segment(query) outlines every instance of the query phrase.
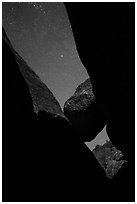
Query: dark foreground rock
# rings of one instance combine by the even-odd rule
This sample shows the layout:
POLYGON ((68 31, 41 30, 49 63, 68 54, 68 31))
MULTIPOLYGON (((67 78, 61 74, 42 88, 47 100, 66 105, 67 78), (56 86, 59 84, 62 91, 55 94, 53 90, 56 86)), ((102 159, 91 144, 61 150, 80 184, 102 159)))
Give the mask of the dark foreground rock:
POLYGON ((42 202, 51 201, 71 201, 96 201, 97 186, 91 189, 91 184, 89 187, 89 183, 95 184, 95 180, 94 177, 106 180, 102 175, 101 168, 97 166, 96 160, 91 152, 81 140, 81 134, 77 135, 74 127, 63 117, 53 117, 56 115, 61 113, 60 109, 54 98, 50 93, 45 85, 43 85, 33 71, 29 69, 22 59, 18 58, 7 38, 5 40, 5 35, 4 33, 3 44, 3 136, 2 140, 3 146, 2 162, 3 174, 2 184, 3 192, 2 198, 4 202, 12 201, 25 202, 44 201, 42 202), (34 104, 36 108, 34 113, 34 104), (32 97, 35 97, 33 102, 32 97), (94 192, 92 196, 91 191, 94 192))
MULTIPOLYGON (((100 110, 99 112, 99 108, 96 102, 95 96, 93 92, 92 85, 90 79, 87 79, 87 80, 77 87, 77 88, 73 96, 66 102, 64 107, 64 111, 70 120, 70 121, 74 121, 78 122, 78 120, 81 116, 82 123, 81 120, 78 124, 75 123, 75 127, 77 124, 77 132, 81 131, 82 133, 83 131, 84 139, 86 139, 85 135, 86 131, 88 136, 87 128, 87 126, 89 131, 89 127, 87 124, 91 122, 92 130, 95 128, 95 135, 102 129, 104 124, 105 124, 105 116, 103 120, 103 112, 102 114, 100 110), (90 116, 93 115, 91 116, 93 117, 89 118, 88 112, 90 112, 90 116), (78 118, 76 118, 75 117, 76 113, 77 114, 78 118), (82 120, 83 116, 85 120, 82 120), (102 120, 98 119, 102 118, 102 120)), ((105 143, 103 146, 97 145, 93 152, 94 155, 97 160, 101 166, 105 173, 107 178, 112 179, 119 171, 122 166, 126 161, 124 160, 119 160, 123 155, 121 151, 116 149, 112 144, 110 140, 109 142, 105 143)), ((94 136, 93 135, 92 133, 92 137, 88 138, 90 139, 94 136)))
POLYGON ((75 128, 77 132, 77 135, 81 137, 80 139, 86 142, 89 141, 90 141, 96 137, 98 133, 102 130, 106 123, 106 118, 105 116, 99 107, 96 100, 95 96, 93 92, 93 89, 90 78, 86 80, 81 84, 77 87, 75 92, 73 96, 65 102, 64 109, 64 113, 71 123, 75 128), (91 127, 92 129, 92 133, 90 136, 88 132, 91 127))
MULTIPOLYGON (((52 117, 62 113, 55 108, 51 107, 49 103, 46 107, 43 101, 50 102, 45 95, 48 91, 40 83, 40 88, 36 85, 34 88, 35 91, 31 93, 30 88, 34 82, 39 85, 39 79, 29 70, 25 73, 21 72, 22 67, 16 62, 17 58, 16 54, 9 43, 7 43, 4 38, 3 43, 3 92, 3 136, 2 140, 3 146, 2 151, 2 197, 3 201, 8 202, 22 201, 26 202, 41 201, 45 202, 49 201, 65 201, 93 202, 131 201, 131 185, 127 186, 129 183, 128 179, 129 171, 124 168, 111 181, 105 178, 104 173, 96 159, 88 148, 84 145, 84 141, 93 139, 106 122, 104 115, 98 107, 97 100, 95 100, 85 109, 82 108, 80 111, 65 111, 65 114, 73 124, 71 126, 64 117, 52 117), (36 94, 34 102, 32 99, 32 94, 36 94), (54 110, 47 111, 51 108, 54 110)), ((127 129, 123 132, 119 133, 118 128, 114 125, 117 134, 111 135, 110 133, 110 138, 114 138, 119 143, 118 139, 121 135, 125 136, 127 129)), ((76 17, 76 9, 73 16, 76 17)), ((52 96, 53 101, 52 105, 54 106, 54 100, 52 96)), ((123 145, 126 147, 123 139, 123 145)), ((89 44, 84 42, 86 46, 89 44)), ((73 11, 71 8, 71 14, 73 11)))
MULTIPOLYGON (((91 79, 94 93, 96 97, 96 101, 102 111, 106 116, 107 123, 106 130, 111 141, 116 148, 120 149, 128 162, 125 165, 111 181, 111 184, 109 189, 104 187, 102 190, 108 197, 112 196, 111 200, 115 201, 118 196, 120 201, 130 201, 134 202, 135 198, 134 182, 135 180, 135 118, 135 101, 134 97, 135 89, 135 41, 134 43, 135 35, 135 3, 121 4, 94 4, 89 3, 83 4, 66 3, 67 12, 70 19, 79 55, 91 79)), ((75 122, 79 128, 86 121, 88 125, 84 125, 85 131, 82 131, 83 135, 90 136, 92 127, 95 131, 94 123, 89 116, 89 122, 85 119, 86 117, 83 110, 83 113, 79 114, 75 112, 75 122), (76 122, 76 116, 79 119, 83 114, 85 117, 81 123, 76 122)), ((79 135, 79 130, 77 127, 77 132, 79 135)))

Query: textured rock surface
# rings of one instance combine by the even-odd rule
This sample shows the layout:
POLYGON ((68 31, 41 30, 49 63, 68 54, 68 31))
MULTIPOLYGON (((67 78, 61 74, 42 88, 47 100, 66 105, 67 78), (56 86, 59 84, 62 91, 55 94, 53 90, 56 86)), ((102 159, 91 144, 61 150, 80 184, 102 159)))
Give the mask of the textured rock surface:
POLYGON ((128 161, 124 160, 120 160, 123 156, 122 152, 114 147, 111 141, 107 141, 104 145, 97 145, 93 151, 93 153, 95 157, 105 172, 106 176, 110 179, 112 179, 114 175, 116 175, 124 163, 128 161))
POLYGON ((74 94, 71 98, 67 100, 64 106, 64 114, 75 128, 77 132, 77 137, 78 135, 82 135, 81 137, 82 141, 87 142, 89 142, 94 139, 101 130, 102 130, 106 123, 106 119, 103 113, 99 107, 97 101, 93 92, 92 86, 90 78, 87 79, 87 80, 78 86, 74 94), (89 130, 92 129, 92 134, 89 134, 89 130))
POLYGON ((16 60, 16 61, 18 64, 21 72, 28 86, 32 99, 34 110, 34 111, 37 115, 39 111, 45 111, 49 113, 50 113, 56 117, 56 116, 60 116, 64 118, 66 118, 58 102, 52 93, 48 88, 40 79, 36 74, 27 64, 19 54, 15 51, 6 35, 5 31, 3 29, 3 39, 7 42, 15 56, 16 60))
POLYGON ((95 96, 93 92, 92 87, 91 81, 92 80, 88 79, 87 80, 78 86, 73 96, 65 102, 64 109, 64 110, 73 111, 79 111, 86 110, 92 103, 95 99, 95 96))
POLYGON ((40 79, 35 73, 25 62, 16 52, 16 60, 19 65, 21 71, 24 77, 24 78, 28 85, 32 98, 34 110, 37 114, 40 111, 45 111, 50 113, 56 116, 58 116, 65 117, 58 102, 55 98, 51 91, 48 88, 40 79))
POLYGON ((29 89, 28 85, 25 80, 16 61, 14 52, 10 49, 8 44, 3 39, 3 109, 3 184, 3 200, 6 201, 44 201, 42 202, 50 201, 65 201, 84 200, 85 196, 89 202, 91 197, 90 193, 92 189, 88 187, 88 177, 98 171, 91 167, 96 166, 96 162, 90 151, 76 136, 74 128, 62 117, 55 117, 46 111, 40 111, 38 116, 34 113, 31 95, 29 89))

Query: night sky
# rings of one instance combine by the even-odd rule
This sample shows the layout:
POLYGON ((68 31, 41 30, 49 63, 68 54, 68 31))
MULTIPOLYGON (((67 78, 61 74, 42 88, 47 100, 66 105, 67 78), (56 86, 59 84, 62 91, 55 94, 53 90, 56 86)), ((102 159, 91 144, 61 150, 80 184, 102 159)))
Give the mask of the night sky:
POLYGON ((102 132, 99 132, 95 139, 90 142, 85 142, 85 143, 89 148, 91 151, 95 148, 97 144, 102 145, 105 143, 107 143, 105 142, 110 140, 106 131, 106 124, 105 127, 100 131, 102 132))
MULTIPOLYGON (((12 44, 15 49, 23 58, 34 71, 38 74, 41 79, 48 87, 52 92, 60 104, 62 108, 66 100, 70 98, 73 95, 76 88, 79 84, 86 80, 89 76, 80 59, 77 51, 71 27, 65 7, 62 2, 41 2, 21 2, 23 3, 15 2, 3 2, 2 5, 2 23, 12 44)), ((96 143, 102 143, 102 139, 104 141, 108 138, 105 127, 99 135, 95 141, 85 144, 92 150, 96 143)))
POLYGON ((65 7, 62 2, 23 2, 3 2, 2 5, 2 23, 9 38, 12 44, 15 49, 35 72, 38 74, 41 79, 48 87, 52 92, 62 107, 63 107, 64 103, 74 92, 77 86, 84 81, 89 77, 86 70, 83 65, 79 57, 76 47, 71 27, 65 7))

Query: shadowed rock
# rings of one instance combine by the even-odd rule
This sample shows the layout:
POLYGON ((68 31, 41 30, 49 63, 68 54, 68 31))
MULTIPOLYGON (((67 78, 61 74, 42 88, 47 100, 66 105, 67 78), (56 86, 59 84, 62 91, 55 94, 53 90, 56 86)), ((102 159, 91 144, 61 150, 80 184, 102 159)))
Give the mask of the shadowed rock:
POLYGON ((95 99, 95 98, 92 88, 91 80, 90 79, 86 79, 88 80, 85 80, 85 82, 81 83, 77 88, 73 96, 65 102, 64 109, 70 111, 79 111, 86 110, 92 103, 95 99))
POLYGON ((93 92, 92 86, 90 78, 87 79, 87 80, 78 86, 74 94, 71 98, 67 100, 64 106, 64 113, 76 130, 78 135, 81 135, 81 139, 85 142, 90 141, 96 137, 96 136, 102 129, 106 123, 106 119, 104 115, 101 110, 100 110, 96 100, 95 96, 93 92), (92 130, 92 134, 90 136, 89 131, 92 130))
POLYGON ((122 152, 114 147, 111 141, 107 141, 104 145, 100 146, 101 145, 97 145, 95 149, 94 148, 93 153, 95 157, 105 172, 106 176, 110 179, 112 179, 114 175, 116 175, 124 163, 128 161, 124 160, 120 160, 123 156, 122 152))
POLYGON ((19 67, 20 70, 27 84, 32 98, 32 102, 34 110, 34 111, 37 115, 39 111, 45 111, 55 116, 55 117, 59 116, 65 118, 67 121, 67 119, 63 113, 62 109, 61 109, 60 105, 52 93, 45 84, 41 81, 39 77, 27 64, 19 54, 15 51, 8 38, 3 28, 3 38, 5 41, 8 44, 15 56, 16 62, 18 63, 19 67))

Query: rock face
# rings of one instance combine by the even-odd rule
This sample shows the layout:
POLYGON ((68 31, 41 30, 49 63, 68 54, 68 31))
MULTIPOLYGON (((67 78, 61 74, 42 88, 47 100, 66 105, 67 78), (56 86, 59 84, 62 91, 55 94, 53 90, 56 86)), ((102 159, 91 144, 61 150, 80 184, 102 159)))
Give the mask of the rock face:
POLYGON ((116 175, 124 163, 128 161, 124 160, 121 160, 121 159, 123 156, 122 152, 114 147, 110 140, 106 142, 106 143, 101 146, 102 145, 97 145, 93 151, 93 153, 95 157, 98 161, 101 166, 105 172, 106 176, 110 179, 112 179, 114 175, 116 175))
POLYGON ((19 65, 20 70, 24 77, 24 78, 28 85, 32 99, 35 113, 37 113, 40 111, 45 111, 55 116, 60 116, 65 118, 65 117, 58 102, 52 93, 48 88, 40 79, 36 74, 26 63, 16 52, 16 60, 19 65))
MULTIPOLYGON (((76 133, 74 127, 69 125, 68 121, 62 117, 53 117, 55 112, 56 111, 49 111, 49 107, 53 108, 50 104, 43 108, 43 103, 39 103, 41 93, 37 93, 38 90, 44 92, 44 104, 46 100, 46 93, 49 94, 48 89, 43 88, 47 86, 40 85, 38 77, 20 60, 7 39, 5 39, 5 34, 3 37, 3 85, 3 162, 3 201, 41 201, 45 202, 48 201, 77 201, 85 200, 87 201, 94 200, 93 195, 91 197, 91 186, 89 186, 89 177, 92 176, 92 185, 94 182, 95 174, 104 180, 100 172, 100 168, 97 168, 97 163, 91 152, 81 140, 81 135, 76 133), (38 115, 34 113, 32 97, 30 92, 32 84, 34 86, 36 94, 39 94, 38 100, 38 115), (18 60, 19 63, 15 62, 18 60)), ((47 98, 47 102, 51 103, 55 107, 54 103, 47 98)), ((96 189, 93 188, 92 191, 95 196, 96 189)))
MULTIPOLYGON (((72 128, 64 118, 60 117, 53 117, 53 115, 62 114, 58 104, 46 86, 42 84, 33 71, 29 69, 23 60, 15 52, 8 40, 4 32, 3 33, 3 93, 3 162, 3 200, 6 201, 46 201, 55 200, 53 201, 73 200, 73 190, 76 196, 76 184, 74 189, 70 185, 75 182, 77 184, 76 180, 81 183, 83 178, 83 185, 85 189, 84 180, 84 175, 78 176, 78 172, 83 171, 85 167, 84 163, 91 164, 91 162, 84 162, 87 157, 85 152, 85 159, 82 151, 83 147, 75 138, 72 128), (33 95, 37 108, 36 110, 40 111, 38 115, 33 111, 33 95), (30 93, 32 87, 34 92, 30 93), (75 175, 77 172, 77 180, 75 175)), ((91 172, 92 168, 88 171, 91 172)), ((77 193, 77 198, 79 198, 77 193)))
MULTIPOLYGON (((81 55, 85 57, 84 63, 89 75, 94 82, 94 92, 98 101, 104 105, 110 114, 108 120, 108 134, 112 142, 127 157, 128 162, 111 183, 104 179, 104 173, 91 153, 86 154, 87 149, 78 143, 78 139, 82 137, 85 142, 85 137, 92 138, 97 135, 95 127, 98 129, 101 124, 101 117, 94 114, 96 101, 88 108, 84 111, 73 111, 79 114, 70 114, 70 118, 75 122, 77 129, 72 128, 62 125, 63 120, 59 121, 55 118, 50 119, 49 114, 44 110, 42 117, 37 117, 34 113, 28 86, 15 62, 14 55, 9 48, 9 46, 3 43, 3 106, 3 134, 2 138, 3 146, 3 172, 3 191, 3 201, 7 202, 50 201, 71 201, 117 202, 121 201, 128 202, 135 202, 134 183, 135 179, 134 164, 134 119, 132 120, 134 113, 134 95, 130 94, 134 91, 134 80, 131 76, 134 72, 134 55, 131 51, 134 46, 134 33, 132 39, 131 34, 134 29, 134 4, 122 7, 112 6, 115 9, 109 9, 109 6, 103 6, 84 4, 80 6, 69 3, 70 8, 69 10, 73 20, 77 41, 81 55), (91 20, 96 18, 91 25, 91 20), (77 137, 77 142, 73 140, 77 137), (84 16, 80 14, 84 12, 84 16), (69 156, 66 158, 67 152, 69 156)), ((113 161, 107 160, 108 164, 117 164, 113 161)), ((96 151, 96 158, 100 160, 99 155, 96 151)))
POLYGON ((64 109, 64 110, 73 111, 83 111, 87 109, 92 103, 95 99, 95 96, 93 92, 92 87, 91 81, 92 80, 88 79, 87 80, 78 86, 73 96, 65 102, 64 109))
POLYGON ((92 87, 91 80, 88 78, 87 80, 78 86, 74 94, 71 98, 67 100, 64 106, 64 113, 71 123, 76 129, 77 133, 77 135, 82 135, 81 139, 85 142, 90 141, 95 138, 97 134, 101 131, 106 123, 106 119, 104 115, 100 109, 99 109, 92 87), (92 133, 90 136, 89 133, 88 133, 90 129, 92 129, 92 133))
MULTIPOLYGON (((17 202, 40 201, 45 202, 49 201, 56 202, 64 202, 85 201, 89 202, 94 201, 102 202, 111 201, 113 197, 117 202, 120 195, 122 201, 127 188, 123 183, 126 182, 127 174, 118 178, 108 185, 108 182, 104 176, 104 173, 98 164, 96 158, 86 146, 83 141, 90 140, 94 138, 102 128, 105 121, 102 114, 98 109, 96 99, 87 109, 83 109, 80 111, 69 111, 65 113, 72 123, 71 127, 64 117, 53 117, 56 112, 50 105, 45 106, 45 101, 50 102, 50 100, 45 95, 50 93, 47 88, 47 87, 40 83, 38 78, 33 71, 28 68, 26 64, 23 65, 22 59, 17 59, 18 57, 5 35, 3 33, 3 42, 2 47, 3 53, 2 57, 3 69, 3 138, 2 142, 3 148, 3 202, 17 202), (34 87, 34 93, 38 94, 37 91, 42 91, 44 96, 39 93, 36 105, 36 109, 33 110, 32 95, 30 94, 31 86, 34 87), (44 97, 44 102, 41 103, 41 97, 44 97), (115 185, 118 179, 119 185, 115 185), (105 188, 105 193, 101 190, 105 188), (123 194, 121 194, 121 188, 122 189, 123 194), (34 113, 39 113, 38 116, 34 113)), ((55 102, 51 100, 52 105, 54 106, 55 102)))
POLYGON ((39 77, 27 64, 19 54, 15 51, 6 35, 5 31, 3 29, 3 37, 6 42, 7 42, 15 56, 15 57, 17 64, 18 62, 19 68, 27 84, 32 98, 32 102, 34 110, 34 111, 37 115, 39 111, 45 111, 51 114, 56 117, 59 116, 65 118, 66 118, 60 106, 60 105, 52 93, 46 85, 41 81, 39 77))

